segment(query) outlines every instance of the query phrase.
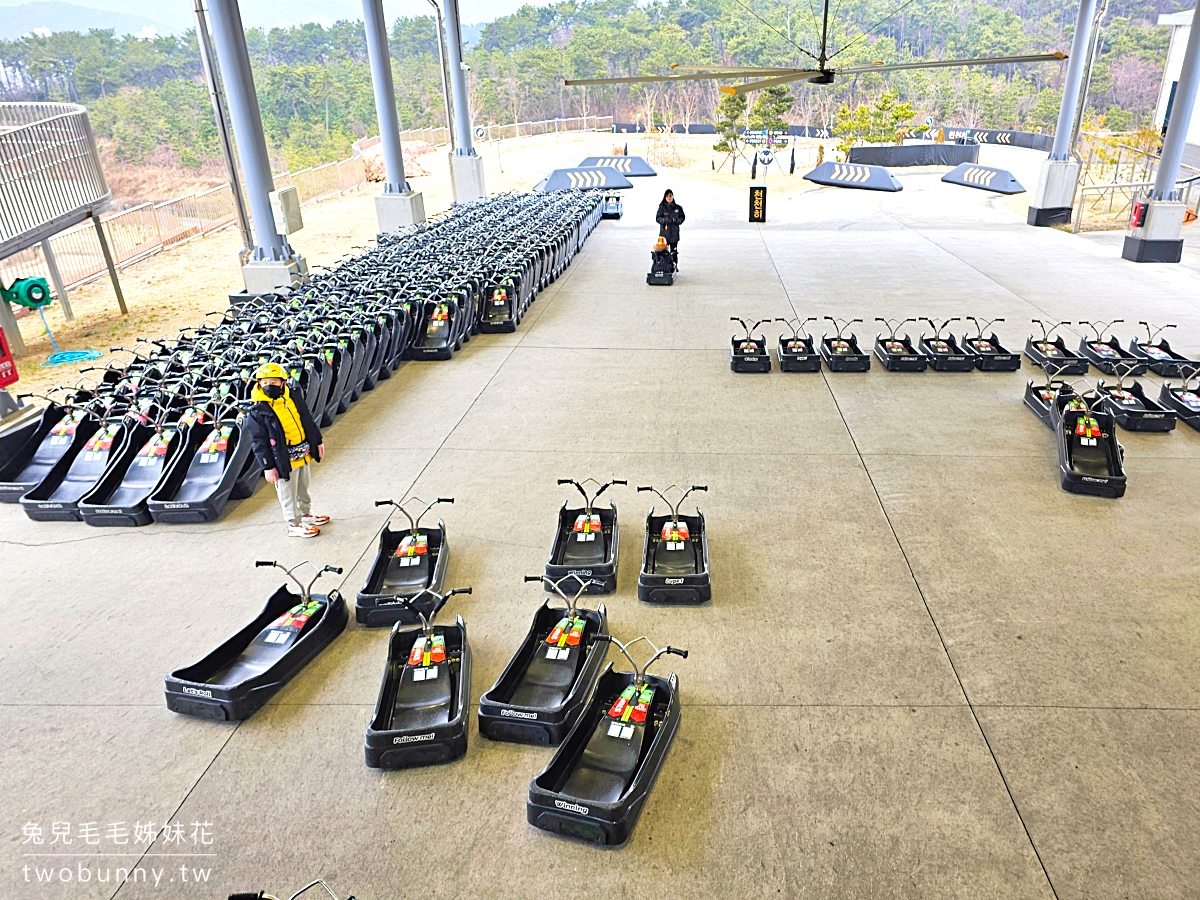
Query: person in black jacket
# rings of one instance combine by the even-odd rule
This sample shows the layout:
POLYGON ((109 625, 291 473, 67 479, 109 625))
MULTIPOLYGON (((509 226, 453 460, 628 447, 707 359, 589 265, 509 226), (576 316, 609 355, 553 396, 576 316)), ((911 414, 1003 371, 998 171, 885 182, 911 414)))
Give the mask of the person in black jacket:
POLYGON ((245 419, 245 430, 255 457, 262 469, 266 480, 274 485, 289 528, 289 536, 308 538, 320 534, 319 527, 330 521, 328 516, 312 514, 309 490, 311 479, 309 462, 322 460, 324 453, 323 437, 315 420, 301 396, 292 394, 287 386, 285 369, 279 363, 265 363, 255 372, 256 382, 251 397, 255 402, 245 419))
POLYGON ((675 202, 673 193, 669 188, 665 193, 663 199, 658 208, 656 220, 660 227, 660 234, 667 242, 674 263, 678 263, 677 245, 680 233, 680 226, 685 220, 685 214, 683 208, 675 202))

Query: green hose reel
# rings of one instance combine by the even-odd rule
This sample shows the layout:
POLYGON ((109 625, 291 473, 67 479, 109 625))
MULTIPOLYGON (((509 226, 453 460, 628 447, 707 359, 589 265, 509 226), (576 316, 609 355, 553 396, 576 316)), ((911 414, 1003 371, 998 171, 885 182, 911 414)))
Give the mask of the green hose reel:
POLYGON ((52 302, 49 285, 45 278, 37 277, 16 279, 9 288, 4 288, 0 283, 0 294, 5 301, 16 305, 35 310, 47 306, 52 302))

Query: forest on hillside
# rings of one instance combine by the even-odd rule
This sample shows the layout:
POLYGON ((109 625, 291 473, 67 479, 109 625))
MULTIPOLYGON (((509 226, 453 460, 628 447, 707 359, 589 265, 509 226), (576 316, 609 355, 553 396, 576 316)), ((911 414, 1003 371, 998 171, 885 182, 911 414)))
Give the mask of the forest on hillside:
MULTIPOLYGON (((618 120, 666 123, 711 121, 719 95, 711 82, 629 87, 564 87, 563 78, 662 73, 671 63, 805 66, 818 47, 820 0, 566 0, 548 6, 528 6, 488 24, 465 55, 474 121, 502 123, 581 115, 614 115, 618 120)), ((150 161, 196 167, 219 155, 194 33, 144 39, 95 30, 0 41, 0 100, 70 100, 88 105, 97 133, 111 142, 117 159, 133 163, 150 161)), ((352 140, 376 131, 374 105, 361 21, 246 32, 266 131, 278 166, 294 169, 348 156, 352 140)), ((833 0, 829 37, 840 65, 924 59, 1011 55, 1069 49, 1077 1, 1039 0, 833 0)), ((913 106, 917 118, 970 127, 1053 129, 1061 91, 1062 63, 863 74, 828 86, 794 85, 788 118, 795 123, 828 124, 841 106, 873 101, 888 89, 913 106)), ((1155 24, 1158 15, 1190 5, 1179 0, 1110 0, 1089 99, 1088 116, 1119 132, 1145 124, 1153 114, 1170 31, 1155 24)), ((390 41, 402 128, 445 124, 433 17, 395 19, 390 41)))

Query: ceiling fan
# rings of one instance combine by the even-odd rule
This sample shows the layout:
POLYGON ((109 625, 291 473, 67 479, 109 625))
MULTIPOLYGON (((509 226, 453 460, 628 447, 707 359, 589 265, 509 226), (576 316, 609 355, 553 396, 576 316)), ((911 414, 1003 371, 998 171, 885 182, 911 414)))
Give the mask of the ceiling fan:
POLYGON ((830 54, 828 41, 830 0, 824 0, 819 52, 814 54, 797 44, 740 1, 734 0, 741 6, 815 62, 816 68, 763 67, 699 65, 671 65, 672 74, 584 79, 564 79, 564 85, 571 86, 609 85, 740 79, 758 79, 720 87, 720 92, 737 95, 798 82, 817 84, 832 84, 836 76, 919 69, 1062 61, 1068 57, 1064 52, 1012 56, 907 62, 887 64, 881 62, 847 67, 832 67, 828 65, 832 59, 856 43, 913 2, 909 0, 871 28, 838 50, 830 54))

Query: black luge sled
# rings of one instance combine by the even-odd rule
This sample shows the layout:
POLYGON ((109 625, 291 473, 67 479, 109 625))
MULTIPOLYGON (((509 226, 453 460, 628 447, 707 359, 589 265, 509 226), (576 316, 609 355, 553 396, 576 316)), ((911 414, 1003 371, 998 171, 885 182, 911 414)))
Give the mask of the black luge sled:
POLYGON ((1147 329, 1147 340, 1143 342, 1136 337, 1131 338, 1128 349, 1131 356, 1146 361, 1151 371, 1165 378, 1177 378, 1184 377, 1187 370, 1200 370, 1200 361, 1190 359, 1173 350, 1165 339, 1156 339, 1165 330, 1175 328, 1174 323, 1155 328, 1146 321, 1138 322, 1147 329))
POLYGON ((897 334, 898 329, 909 322, 916 322, 915 317, 901 320, 892 320, 876 317, 875 321, 882 323, 890 329, 886 337, 881 333, 877 334, 873 352, 887 370, 901 372, 924 372, 928 365, 928 358, 912 344, 911 339, 906 335, 901 336, 897 334))
POLYGON ((179 410, 163 409, 151 428, 139 428, 137 433, 131 432, 120 455, 114 459, 96 485, 79 500, 79 511, 84 521, 91 526, 143 526, 153 521, 148 506, 148 499, 179 452, 187 444, 187 431, 194 420, 191 409, 186 416, 179 410))
POLYGON ((668 248, 663 250, 653 250, 651 254, 652 262, 651 269, 646 278, 647 285, 669 286, 673 284, 678 274, 678 267, 677 260, 668 248))
POLYGON ((743 337, 733 336, 731 342, 730 369, 736 373, 768 373, 771 369, 771 358, 765 337, 761 333, 755 334, 755 329, 771 319, 758 320, 751 325, 739 317, 730 317, 731 321, 740 323, 745 333, 743 337))
POLYGON ((1174 412, 1177 418, 1194 429, 1200 430, 1200 385, 1197 377, 1200 372, 1200 367, 1193 369, 1183 368, 1183 381, 1178 387, 1166 382, 1160 387, 1159 404, 1165 408, 1174 412))
POLYGON ((665 490, 682 490, 679 500, 672 504, 664 493, 650 486, 641 486, 636 490, 653 492, 667 504, 670 515, 656 515, 653 506, 647 515, 645 539, 641 569, 638 582, 638 599, 646 602, 673 604, 698 604, 711 600, 711 585, 707 539, 704 516, 698 507, 694 516, 680 516, 679 508, 685 498, 694 491, 707 491, 707 487, 695 485, 685 490, 673 484, 665 490))
POLYGON ((548 746, 559 744, 578 718, 594 689, 607 653, 607 644, 598 638, 608 635, 606 608, 603 603, 594 611, 577 606, 579 599, 588 591, 589 582, 572 575, 553 581, 547 576, 527 576, 525 581, 540 581, 559 595, 566 606, 552 608, 548 599, 535 615, 529 632, 495 684, 480 697, 478 713, 479 732, 493 740, 548 746), (578 587, 572 598, 561 588, 565 582, 568 590, 578 587))
MULTIPOLYGON (((227 900, 278 900, 264 891, 256 892, 240 892, 228 894, 227 900)), ((290 900, 294 900, 310 888, 319 887, 323 888, 332 900, 339 900, 325 880, 318 879, 310 883, 295 893, 290 895, 290 900)), ((348 896, 345 900, 355 900, 354 896, 348 896)))
POLYGON ((944 320, 940 325, 931 318, 925 317, 924 321, 928 322, 933 332, 929 337, 922 333, 918 345, 920 351, 928 357, 930 369, 941 372, 969 372, 975 369, 975 360, 960 347, 949 327, 953 323, 961 320, 958 316, 944 320))
POLYGON ((831 322, 837 330, 835 336, 823 335, 820 344, 820 354, 831 372, 864 372, 870 370, 871 354, 863 353, 854 334, 845 334, 845 329, 855 323, 861 323, 863 319, 857 318, 845 321, 839 325, 839 320, 826 315, 825 319, 831 322))
POLYGON ((459 314, 460 310, 454 299, 448 297, 435 300, 427 300, 424 305, 417 339, 409 351, 409 358, 416 360, 448 360, 461 345, 459 314))
POLYGON ((1011 352, 1002 345, 994 331, 985 337, 984 331, 996 322, 1004 322, 1004 318, 997 318, 981 324, 977 317, 967 315, 966 320, 972 322, 976 325, 977 332, 976 336, 963 335, 961 347, 973 361, 975 368, 981 371, 1018 371, 1021 366, 1021 358, 1019 354, 1011 352))
POLYGON ((484 333, 498 333, 515 332, 519 316, 516 308, 517 300, 516 292, 512 282, 496 285, 490 296, 484 303, 480 323, 480 330, 484 333))
POLYGON ((1115 499, 1125 495, 1126 477, 1123 467, 1123 449, 1115 436, 1115 424, 1111 415, 1098 408, 1098 404, 1073 390, 1060 389, 1050 409, 1056 437, 1061 487, 1068 492, 1115 499))
MULTIPOLYGON (((28 446, 31 438, 35 436, 44 419, 46 408, 41 409, 23 402, 29 395, 18 395, 17 401, 20 405, 6 414, 2 411, 4 404, 0 401, 0 470, 7 468, 20 451, 28 446)), ((53 401, 49 401, 53 405, 57 405, 53 401)))
POLYGON ((335 590, 326 595, 312 594, 312 586, 325 572, 341 573, 342 569, 330 566, 319 568, 307 561, 288 568, 271 561, 257 561, 256 567, 280 567, 299 588, 298 594, 285 584, 275 591, 256 618, 196 664, 172 672, 165 680, 166 707, 174 712, 222 721, 246 719, 259 709, 344 630, 349 616, 341 594, 335 590), (295 571, 305 565, 314 567, 316 573, 306 586, 294 575, 295 571))
POLYGON ((778 318, 775 320, 788 326, 792 334, 788 336, 781 332, 778 339, 777 354, 780 371, 792 373, 808 373, 821 371, 821 358, 814 345, 814 338, 806 332, 806 325, 810 322, 816 322, 816 317, 809 317, 802 322, 797 319, 778 318))
POLYGON ((646 672, 660 656, 670 653, 686 658, 688 651, 667 647, 658 649, 643 636, 625 645, 610 637, 608 641, 619 648, 633 666, 634 672, 615 671, 610 664, 601 675, 590 702, 545 769, 531 781, 527 801, 527 821, 539 829, 601 845, 622 845, 628 838, 661 769, 682 717, 676 674, 663 678, 646 672), (644 639, 656 652, 640 670, 629 652, 629 647, 644 639))
POLYGON ((1068 349, 1063 338, 1054 336, 1054 331, 1068 322, 1059 322, 1048 325, 1040 319, 1032 319, 1032 323, 1039 325, 1043 333, 1040 340, 1031 335, 1027 338, 1024 353, 1035 365, 1045 368, 1052 366, 1057 374, 1068 376, 1086 375, 1088 371, 1088 360, 1068 349))
POLYGON ((51 403, 44 411, 36 429, 13 453, 0 471, 0 502, 17 503, 23 495, 37 487, 60 462, 68 465, 98 427, 98 421, 88 415, 83 407, 51 403))
POLYGON ((365 733, 365 764, 372 768, 399 769, 451 761, 462 756, 467 750, 467 726, 471 676, 471 656, 464 620, 457 615, 453 625, 433 625, 433 619, 451 595, 472 593, 470 588, 452 590, 442 594, 426 590, 432 601, 430 616, 416 611, 416 598, 401 598, 400 602, 411 605, 420 620, 416 626, 396 622, 389 639, 386 667, 373 718, 365 733))
POLYGON ((1136 381, 1126 383, 1125 379, 1132 374, 1117 368, 1118 381, 1114 387, 1098 381, 1095 392, 1100 402, 1100 408, 1111 415, 1118 425, 1129 431, 1148 433, 1166 433, 1175 430, 1177 416, 1173 410, 1165 407, 1147 396, 1143 385, 1136 381))
POLYGON ((409 497, 399 503, 389 500, 376 501, 374 506, 390 506, 404 514, 409 523, 409 529, 393 531, 389 528, 390 518, 381 531, 377 555, 362 589, 357 594, 355 608, 356 622, 371 627, 389 626, 394 624, 417 625, 423 616, 431 617, 444 581, 449 559, 449 551, 445 522, 439 518, 436 528, 421 528, 420 521, 433 506, 443 503, 453 504, 453 498, 439 498, 427 504, 415 518, 405 508, 406 503, 425 503, 419 497, 409 497))
POLYGON ((233 406, 227 406, 212 419, 196 423, 188 429, 188 439, 148 498, 147 508, 155 523, 178 524, 211 522, 217 520, 228 501, 250 497, 260 481, 261 471, 248 439, 243 439, 243 417, 233 406))
POLYGON ((558 479, 558 485, 570 484, 576 487, 585 500, 583 508, 569 508, 565 501, 559 513, 557 527, 545 571, 548 591, 551 584, 571 575, 577 576, 588 584, 588 593, 610 593, 616 590, 619 559, 619 535, 616 506, 611 501, 608 509, 596 508, 595 501, 612 485, 627 485, 626 480, 612 480, 602 485, 590 498, 583 485, 589 483, 600 484, 590 477, 582 483, 569 479, 558 479))
POLYGON ((1122 371, 1126 376, 1137 376, 1145 373, 1148 366, 1146 361, 1130 355, 1123 350, 1117 337, 1111 334, 1106 340, 1103 333, 1114 325, 1124 322, 1122 318, 1105 323, 1082 320, 1077 324, 1088 326, 1095 334, 1094 338, 1086 336, 1080 338, 1079 354, 1087 359, 1089 363, 1105 374, 1112 375, 1122 371))
POLYGON ((99 425, 78 451, 70 457, 66 455, 53 467, 39 484, 21 497, 20 504, 29 518, 38 521, 80 521, 79 502, 99 481, 112 461, 121 454, 131 430, 140 430, 135 421, 110 410, 109 414, 101 418, 99 425))
POLYGON ((1052 430, 1055 428, 1052 411, 1056 395, 1063 390, 1073 393, 1073 388, 1066 382, 1055 378, 1056 372, 1051 365, 1047 373, 1047 381, 1042 384, 1035 384, 1033 380, 1028 380, 1024 396, 1024 403, 1044 425, 1052 430))

